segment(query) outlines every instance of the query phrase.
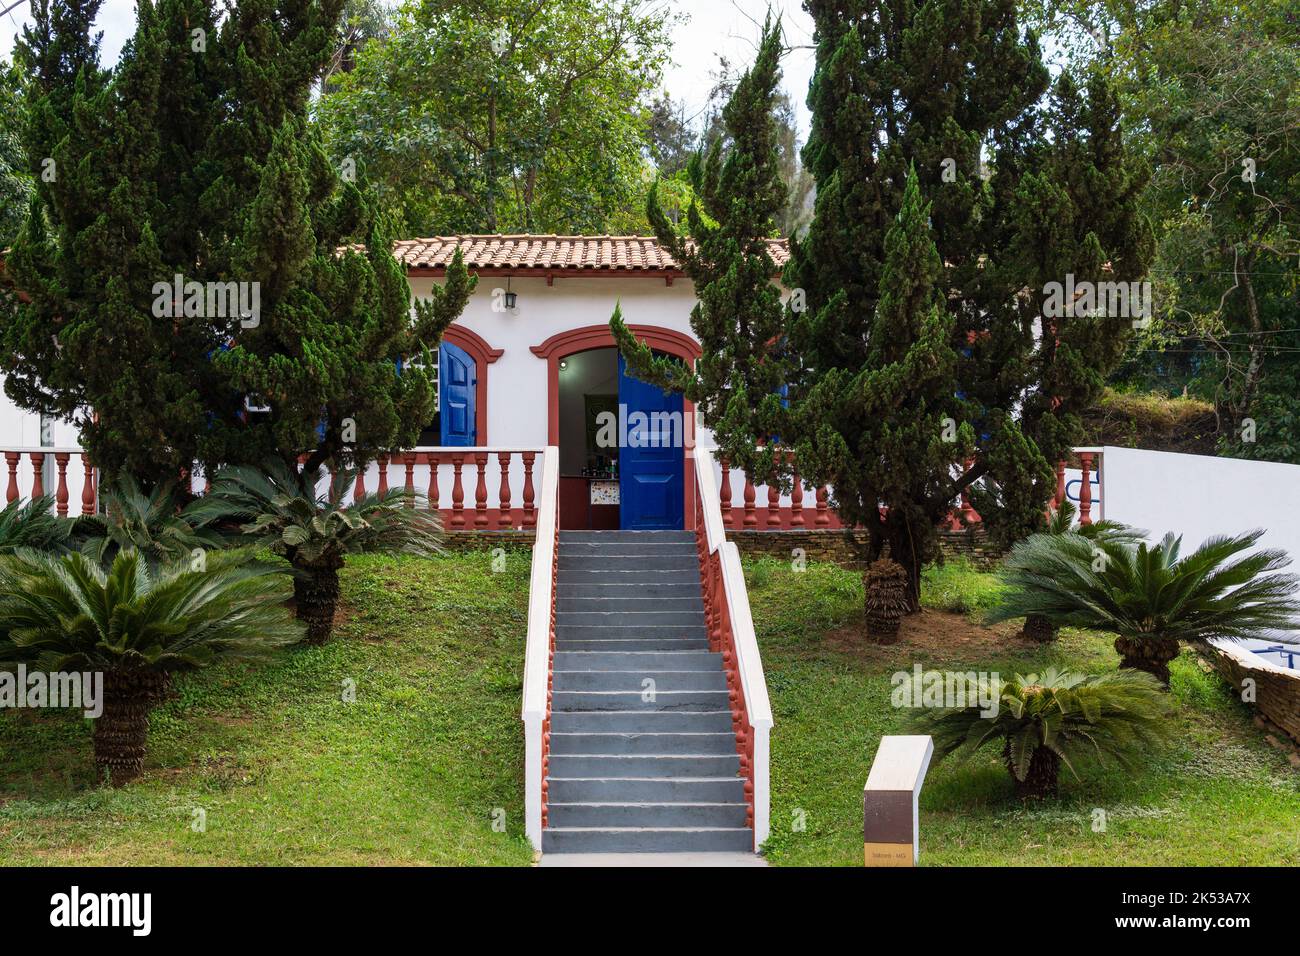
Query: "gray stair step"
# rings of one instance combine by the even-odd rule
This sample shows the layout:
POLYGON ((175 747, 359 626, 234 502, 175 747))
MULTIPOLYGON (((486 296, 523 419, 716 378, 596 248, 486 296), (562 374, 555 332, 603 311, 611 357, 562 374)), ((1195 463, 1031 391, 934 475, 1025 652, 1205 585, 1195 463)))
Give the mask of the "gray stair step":
POLYGON ((691 612, 703 615, 704 607, 700 595, 686 596, 643 597, 639 596, 593 596, 571 597, 566 594, 557 596, 557 613, 622 612, 691 612))
POLYGON ((641 755, 728 755, 736 752, 736 740, 733 732, 709 733, 595 733, 587 732, 565 733, 552 730, 550 737, 550 752, 553 756, 561 754, 614 755, 628 756, 641 755))
POLYGON ((666 777, 715 777, 733 775, 739 772, 739 757, 734 751, 730 754, 694 755, 605 755, 551 754, 549 758, 549 773, 554 776, 567 777, 624 777, 643 778, 666 777))
POLYGON ((698 594, 700 584, 698 567, 673 570, 652 570, 640 569, 630 566, 626 569, 611 568, 606 564, 600 568, 568 569, 562 566, 558 569, 557 584, 564 589, 562 593, 572 593, 567 590, 568 585, 626 585, 630 584, 681 585, 693 586, 698 594))
POLYGON ((704 690, 658 691, 652 700, 644 700, 641 691, 618 692, 602 691, 572 691, 556 690, 553 695, 552 706, 553 711, 661 711, 714 711, 727 708, 729 699, 727 690, 704 690))
POLYGON ((571 625, 606 625, 636 627, 674 625, 704 627, 705 622, 702 610, 679 611, 646 609, 637 611, 617 610, 589 611, 565 611, 557 610, 556 624, 571 625))
POLYGON ((726 691, 725 673, 719 668, 708 671, 659 671, 555 670, 553 676, 553 689, 558 692, 565 691, 632 692, 640 694, 686 691, 726 691))
POLYGON ((738 828, 548 828, 543 831, 543 852, 672 852, 753 851, 753 830, 738 828))
POLYGON ((717 802, 744 803, 744 779, 734 775, 712 778, 700 777, 620 778, 616 777, 594 778, 568 778, 556 776, 553 771, 548 780, 548 805, 554 801, 576 803, 622 802, 636 803, 691 802, 717 802))
POLYGON ((695 541, 695 533, 688 531, 561 531, 559 537, 561 542, 614 542, 637 541, 644 542, 695 541))
POLYGON ((607 651, 611 652, 644 651, 709 651, 708 639, 702 638, 635 638, 631 637, 607 639, 601 638, 557 638, 556 645, 557 652, 572 651, 607 651))
MULTIPOLYGON (((642 600, 693 600, 702 602, 702 594, 698 574, 691 579, 676 583, 643 582, 567 583, 557 590, 557 601, 596 599, 605 600, 637 599, 642 600)), ((578 577, 578 582, 588 582, 590 578, 578 577)))
POLYGON ((559 546, 560 557, 575 556, 617 557, 627 555, 687 555, 698 560, 697 544, 694 540, 676 541, 652 541, 577 542, 561 539, 559 546))
POLYGON ((698 575, 699 569, 698 558, 693 552, 682 555, 660 554, 641 554, 633 553, 617 555, 569 555, 562 553, 557 558, 559 572, 578 570, 607 571, 689 571, 698 575))
POLYGON ((547 803, 548 826, 554 828, 726 828, 744 829, 747 822, 747 805, 742 802, 687 803, 683 802, 561 803, 551 801, 547 803))
POLYGON ((620 624, 575 624, 561 623, 557 617, 556 632, 557 640, 564 638, 582 640, 632 638, 657 639, 674 638, 707 639, 707 629, 703 623, 695 624, 634 625, 620 624))
POLYGON ((722 672, 722 654, 696 651, 663 652, 657 651, 592 652, 569 651, 557 651, 553 663, 554 671, 715 671, 722 672))
POLYGON ((734 732, 733 721, 728 711, 698 712, 627 711, 557 712, 552 715, 551 732, 633 732, 658 733, 679 732, 694 733, 717 732, 734 732))

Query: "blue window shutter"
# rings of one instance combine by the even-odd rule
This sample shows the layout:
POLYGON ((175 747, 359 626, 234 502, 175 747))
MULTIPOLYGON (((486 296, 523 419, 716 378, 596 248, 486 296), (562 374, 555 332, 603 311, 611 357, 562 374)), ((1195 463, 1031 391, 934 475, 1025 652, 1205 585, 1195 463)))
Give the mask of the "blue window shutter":
POLYGON ((463 349, 444 341, 439 347, 439 376, 440 444, 447 447, 471 447, 477 445, 476 422, 476 396, 477 376, 476 363, 463 349))

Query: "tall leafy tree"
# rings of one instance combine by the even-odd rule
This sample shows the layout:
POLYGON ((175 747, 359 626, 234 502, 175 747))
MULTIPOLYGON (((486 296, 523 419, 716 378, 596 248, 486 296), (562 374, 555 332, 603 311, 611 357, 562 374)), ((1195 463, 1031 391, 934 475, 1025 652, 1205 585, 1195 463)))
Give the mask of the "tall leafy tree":
POLYGON ((658 84, 672 18, 641 0, 425 0, 403 4, 387 37, 357 50, 355 70, 337 77, 319 109, 333 156, 363 163, 382 189, 385 205, 414 233, 503 232, 606 232, 622 227, 645 187, 646 121, 637 106, 658 84))
POLYGON ((1176 4, 1113 4, 1090 0, 1034 0, 1025 7, 1075 63, 1092 63, 1109 77, 1131 122, 1131 144, 1150 164, 1153 174, 1142 198, 1157 230, 1158 305, 1155 320, 1138 340, 1122 370, 1126 380, 1175 392, 1187 387, 1216 402, 1224 451, 1235 456, 1300 462, 1300 340, 1294 320, 1300 301, 1300 117, 1300 19, 1291 0, 1189 0, 1176 4))
POLYGON ((432 390, 424 371, 402 363, 435 342, 466 301, 472 284, 458 262, 430 301, 417 303, 414 321, 404 272, 392 257, 384 223, 350 177, 330 165, 306 116, 309 95, 332 50, 342 0, 301 3, 249 0, 221 14, 210 0, 141 2, 136 32, 110 75, 97 72, 87 17, 73 18, 66 0, 39 2, 18 50, 33 77, 28 150, 34 169, 49 157, 57 174, 40 183, 43 215, 31 217, 10 258, 11 278, 31 296, 0 324, 8 393, 21 405, 74 417, 93 461, 112 472, 124 469, 152 485, 192 466, 261 461, 270 455, 312 471, 328 460, 342 466, 369 460, 381 450, 413 444, 431 414, 432 390))

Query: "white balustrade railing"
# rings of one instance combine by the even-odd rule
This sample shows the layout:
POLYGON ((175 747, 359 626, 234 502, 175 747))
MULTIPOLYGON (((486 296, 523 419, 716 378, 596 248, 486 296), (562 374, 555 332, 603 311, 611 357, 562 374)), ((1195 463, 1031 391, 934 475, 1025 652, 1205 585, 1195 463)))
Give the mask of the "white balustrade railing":
POLYGON ((536 849, 541 850, 545 815, 544 779, 547 771, 555 629, 555 588, 557 565, 559 521, 559 449, 551 445, 543 453, 541 485, 537 511, 536 534, 532 557, 523 688, 522 715, 525 734, 525 827, 527 836, 536 849))
POLYGON ((713 452, 696 446, 694 453, 696 529, 710 649, 722 653, 731 699, 731 709, 742 773, 746 778, 746 794, 757 851, 770 834, 770 775, 769 746, 773 717, 737 544, 726 541, 713 452))

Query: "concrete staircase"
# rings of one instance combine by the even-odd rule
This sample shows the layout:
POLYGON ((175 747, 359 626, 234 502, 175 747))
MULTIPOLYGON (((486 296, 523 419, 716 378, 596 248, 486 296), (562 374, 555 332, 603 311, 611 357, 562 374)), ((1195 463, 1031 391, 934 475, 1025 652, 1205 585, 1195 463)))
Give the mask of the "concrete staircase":
POLYGON ((753 851, 753 831, 745 825, 747 812, 721 657, 708 649, 695 537, 692 532, 560 532, 556 600, 556 641, 544 853, 597 852, 753 851))

